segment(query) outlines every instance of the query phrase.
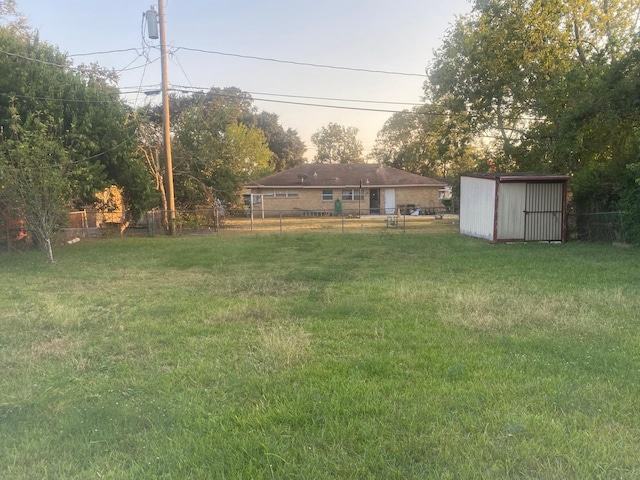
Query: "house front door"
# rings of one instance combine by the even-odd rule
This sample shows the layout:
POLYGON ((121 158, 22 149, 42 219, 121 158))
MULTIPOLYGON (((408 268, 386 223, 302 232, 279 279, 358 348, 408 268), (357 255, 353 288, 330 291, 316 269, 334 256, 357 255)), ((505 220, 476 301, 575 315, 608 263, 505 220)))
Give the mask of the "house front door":
POLYGON ((386 188, 384 194, 385 192, 385 214, 390 215, 395 213, 395 188, 386 188))
POLYGON ((370 214, 380 214, 380 189, 370 189, 370 214))

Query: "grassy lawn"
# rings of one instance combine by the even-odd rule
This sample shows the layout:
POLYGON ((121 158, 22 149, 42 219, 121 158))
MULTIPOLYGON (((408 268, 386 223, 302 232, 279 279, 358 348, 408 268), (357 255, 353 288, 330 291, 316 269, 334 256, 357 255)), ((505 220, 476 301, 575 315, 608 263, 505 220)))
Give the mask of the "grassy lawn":
POLYGON ((380 232, 373 234, 314 234, 132 238, 85 241, 56 250, 56 264, 46 265, 39 251, 0 257, 0 478, 21 479, 147 478, 276 479, 421 479, 529 478, 536 479, 640 479, 640 252, 603 245, 567 244, 494 245, 448 233, 405 235, 380 232))

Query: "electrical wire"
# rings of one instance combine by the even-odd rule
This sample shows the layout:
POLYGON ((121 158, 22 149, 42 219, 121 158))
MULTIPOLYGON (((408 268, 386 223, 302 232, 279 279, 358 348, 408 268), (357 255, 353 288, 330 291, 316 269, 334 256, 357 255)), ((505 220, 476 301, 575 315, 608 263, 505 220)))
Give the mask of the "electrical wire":
POLYGON ((345 110, 362 111, 370 112, 387 113, 413 113, 415 112, 402 111, 383 109, 379 109, 359 107, 354 107, 335 105, 320 104, 301 102, 295 102, 291 101, 259 98, 253 98, 254 101, 258 101, 274 103, 294 105, 314 107, 325 108, 329 108, 345 110))
MULTIPOLYGON (((376 69, 371 69, 343 66, 286 60, 273 58, 239 54, 210 50, 178 46, 173 49, 171 54, 174 54, 181 50, 193 52, 247 59, 301 66, 339 70, 390 75, 425 78, 428 76, 423 73, 414 73, 376 69)), ((131 51, 136 51, 135 48, 105 51, 91 52, 69 55, 69 57, 99 55, 131 51)), ((143 34, 143 41, 146 46, 150 48, 158 48, 147 43, 143 34)))
MULTIPOLYGON (((115 70, 116 73, 120 73, 126 71, 132 70, 140 67, 129 68, 134 63, 141 57, 145 56, 137 51, 138 54, 134 60, 133 60, 123 68, 121 69, 115 70)), ((146 63, 145 66, 146 68, 146 63)))
POLYGON ((144 65, 140 65, 133 67, 117 71, 118 73, 126 71, 129 71, 138 70, 142 68, 144 69, 145 68, 149 65, 156 63, 160 60, 160 58, 156 58, 156 59, 148 61, 146 61, 144 65))
POLYGON ((127 139, 119 144, 111 148, 100 153, 86 158, 80 161, 85 161, 100 157, 119 148, 126 143, 127 143, 127 139))
POLYGON ((142 83, 144 81, 144 77, 146 72, 146 68, 149 64, 150 63, 147 57, 146 60, 142 74, 140 82, 140 88, 139 88, 135 98, 133 108, 135 109, 137 105, 138 100, 141 89, 142 83))
MULTIPOLYGON (((246 93, 252 95, 256 95, 280 97, 290 98, 309 99, 313 100, 336 101, 341 102, 362 103, 385 104, 394 105, 419 106, 425 105, 422 103, 405 102, 393 101, 380 101, 372 100, 350 99, 326 97, 310 96, 287 94, 256 92, 247 91, 246 93)), ((181 89, 193 88, 194 92, 201 93, 207 89, 203 87, 194 87, 192 86, 188 87, 171 84, 172 88, 181 89)))
POLYGON ((54 66, 60 68, 69 68, 75 70, 75 69, 65 64, 60 64, 37 59, 36 58, 28 57, 18 54, 1 50, 0 49, 0 53, 6 54, 8 56, 15 57, 29 61, 45 65, 54 66))
POLYGON ((172 61, 175 59, 174 63, 177 64, 180 69, 185 77, 191 88, 193 88, 192 83, 189 77, 183 67, 181 63, 177 54, 177 51, 175 51, 170 54, 170 59, 171 57, 172 61))
POLYGON ((130 52, 131 51, 138 52, 138 49, 134 48, 129 48, 125 49, 119 49, 104 51, 93 52, 73 54, 69 54, 66 56, 71 57, 91 56, 100 55, 118 53, 130 52))
POLYGON ((380 74, 416 77, 425 78, 427 74, 408 73, 404 72, 380 70, 349 67, 324 64, 319 64, 307 62, 300 62, 248 55, 244 55, 217 51, 200 49, 185 47, 177 47, 175 51, 183 50, 188 51, 210 54, 240 58, 294 65, 330 69, 380 74))
MULTIPOLYGON (((127 139, 119 144, 111 148, 94 155, 88 157, 67 162, 64 166, 77 165, 90 160, 100 157, 117 149, 121 147, 129 141, 127 139)), ((37 167, 33 167, 34 170, 39 170, 41 171, 57 169, 62 166, 58 164, 48 164, 46 165, 42 165, 37 167)))
MULTIPOLYGON (((345 110, 398 114, 420 114, 436 116, 443 116, 446 114, 440 114, 428 112, 417 112, 405 110, 376 109, 372 108, 357 107, 334 105, 311 103, 280 100, 261 98, 252 97, 252 100, 256 102, 260 101, 265 102, 284 104, 323 108, 329 108, 345 110)), ((199 93, 192 90, 173 88, 169 88, 170 91, 181 93, 199 93)), ((143 93, 148 95, 156 95, 161 93, 160 89, 156 90, 150 90, 143 93)), ((225 98, 236 98, 235 96, 222 94, 212 94, 215 96, 225 98)), ((371 101, 371 103, 377 103, 379 102, 371 101)))
POLYGON ((112 103, 115 100, 91 100, 69 99, 47 97, 12 94, 0 92, 0 96, 7 97, 11 97, 23 99, 34 100, 49 101, 65 103, 94 104, 112 103))

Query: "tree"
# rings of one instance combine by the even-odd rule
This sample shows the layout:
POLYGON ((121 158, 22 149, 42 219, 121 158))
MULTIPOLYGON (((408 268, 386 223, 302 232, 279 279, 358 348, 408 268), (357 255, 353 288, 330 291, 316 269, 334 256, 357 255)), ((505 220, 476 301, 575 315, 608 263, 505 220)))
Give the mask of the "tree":
POLYGON ((553 3, 543 0, 475 0, 472 14, 459 19, 447 35, 431 66, 425 92, 431 101, 442 104, 448 111, 466 117, 473 133, 481 139, 486 151, 494 154, 492 168, 502 171, 529 171, 570 174, 573 201, 578 213, 622 209, 630 213, 624 217, 629 231, 636 231, 636 241, 640 241, 640 229, 631 226, 640 222, 639 189, 633 173, 640 158, 640 122, 638 111, 640 85, 638 67, 640 3, 629 0, 561 0, 553 3))
POLYGON ((0 0, 0 21, 11 31, 15 34, 24 35, 28 34, 30 31, 26 19, 17 9, 15 0, 0 0))
POLYGON ((165 231, 169 231, 168 202, 164 179, 166 174, 161 153, 163 145, 163 130, 161 124, 157 121, 152 120, 153 115, 146 115, 143 110, 138 116, 138 129, 137 152, 142 158, 149 174, 153 177, 155 190, 159 196, 162 215, 162 223, 165 231))
POLYGON ((459 121, 436 105, 425 105, 410 111, 406 110, 395 114, 386 122, 378 134, 371 156, 378 162, 421 175, 446 178, 462 172, 472 170, 475 166, 475 149, 472 145, 472 141, 463 119, 459 121))
MULTIPOLYGON (((214 87, 204 94, 192 94, 172 97, 171 119, 173 139, 174 181, 176 201, 181 208, 192 208, 222 200, 229 205, 237 204, 241 187, 249 181, 276 171, 287 169, 304 161, 303 155, 306 149, 295 130, 283 128, 275 114, 266 112, 258 112, 250 95, 235 87, 221 88, 214 87)), ((139 150, 155 182, 161 198, 165 197, 163 190, 164 162, 160 147, 162 143, 160 132, 162 119, 159 107, 140 110, 137 115, 140 120, 139 137, 139 150)))
POLYGON ((51 138, 42 130, 25 132, 18 139, 5 142, 3 150, 0 154, 0 182, 5 198, 9 199, 4 205, 14 210, 14 215, 19 218, 23 216, 28 230, 34 240, 44 251, 48 263, 53 263, 53 254, 51 240, 54 233, 64 224, 67 214, 67 200, 71 192, 71 184, 69 173, 73 166, 69 160, 66 152, 56 140, 51 138))
MULTIPOLYGON (((129 109, 120 100, 113 73, 96 65, 73 67, 68 58, 57 49, 43 42, 19 21, 17 27, 12 24, 0 27, 0 61, 0 124, 2 128, 2 174, 4 186, 3 203, 11 205, 27 222, 26 227, 37 244, 46 249, 48 261, 52 261, 51 236, 64 222, 67 210, 73 205, 93 203, 97 192, 112 184, 122 187, 129 212, 136 216, 155 200, 152 184, 141 157, 135 155, 136 141, 136 124, 129 109)), ((2 14, 14 2, 1 2, 2 14)))
POLYGON ((246 94, 236 89, 227 90, 225 94, 213 88, 209 95, 194 97, 183 103, 175 130, 174 180, 177 200, 180 205, 193 208, 198 205, 212 205, 215 200, 220 199, 229 204, 236 204, 241 187, 247 182, 270 171, 268 162, 272 154, 268 147, 264 133, 258 128, 241 123, 238 119, 254 112, 246 94))
POLYGON ((272 153, 270 161, 270 165, 275 172, 279 172, 296 166, 304 163, 304 154, 306 150, 305 144, 300 138, 296 130, 290 128, 285 130, 279 122, 278 115, 276 114, 263 111, 254 116, 253 119, 248 119, 244 122, 248 124, 253 124, 264 132, 268 146, 272 153))
POLYGON ((312 143, 316 145, 317 151, 313 161, 320 163, 360 163, 364 162, 362 142, 357 139, 358 128, 352 127, 345 127, 335 123, 330 123, 325 127, 323 127, 311 136, 312 143))
MULTIPOLYGON (((540 171, 575 173, 584 165, 583 155, 594 155, 584 149, 573 120, 585 96, 595 95, 602 88, 601 75, 611 63, 621 58, 632 49, 637 37, 636 20, 640 6, 629 0, 563 0, 556 2, 541 0, 476 0, 471 14, 459 19, 447 35, 431 66, 426 92, 430 99, 444 105, 453 112, 467 115, 469 123, 476 135, 483 136, 486 144, 492 139, 498 148, 498 168, 504 170, 522 170, 534 167, 540 171)), ((601 144, 595 149, 602 152, 606 146, 601 144)))
POLYGON ((154 200, 151 179, 141 159, 135 155, 136 143, 136 123, 129 108, 120 101, 118 89, 112 85, 113 74, 95 65, 74 69, 66 56, 30 34, 17 33, 10 29, 0 26, 0 49, 10 54, 0 55, 0 111, 0 124, 4 126, 6 137, 36 129, 45 124, 48 137, 57 140, 75 167, 69 173, 72 183, 72 195, 79 204, 93 202, 95 192, 113 184, 123 187, 128 208, 135 215, 142 211, 154 200))

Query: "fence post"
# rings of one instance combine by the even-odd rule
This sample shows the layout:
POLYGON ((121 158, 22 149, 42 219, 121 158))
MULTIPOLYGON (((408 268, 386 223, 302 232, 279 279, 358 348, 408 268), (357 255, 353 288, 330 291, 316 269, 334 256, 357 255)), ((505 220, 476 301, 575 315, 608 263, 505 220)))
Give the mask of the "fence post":
POLYGON ((282 236, 283 232, 283 218, 282 211, 280 211, 280 233, 282 236))

